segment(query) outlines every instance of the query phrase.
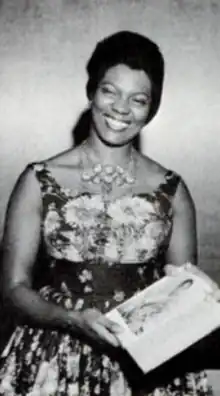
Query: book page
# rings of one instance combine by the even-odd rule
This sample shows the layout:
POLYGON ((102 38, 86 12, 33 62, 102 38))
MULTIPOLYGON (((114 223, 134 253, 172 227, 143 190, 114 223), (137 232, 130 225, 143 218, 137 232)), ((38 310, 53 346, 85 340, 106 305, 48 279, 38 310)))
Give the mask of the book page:
POLYGON ((111 319, 116 321, 124 327, 125 331, 118 336, 122 345, 131 355, 137 363, 145 372, 160 364, 188 347, 215 329, 220 324, 220 304, 216 302, 212 296, 212 289, 209 283, 195 274, 191 274, 186 271, 181 271, 179 275, 175 276, 166 276, 132 297, 107 314, 111 319), (147 351, 146 358, 143 348, 143 344, 147 351))

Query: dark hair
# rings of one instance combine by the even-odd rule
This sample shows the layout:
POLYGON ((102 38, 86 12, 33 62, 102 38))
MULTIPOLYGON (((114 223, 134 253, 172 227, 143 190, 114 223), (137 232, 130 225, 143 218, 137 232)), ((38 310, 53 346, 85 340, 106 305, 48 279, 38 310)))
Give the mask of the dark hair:
POLYGON ((121 31, 105 38, 97 44, 95 49, 87 64, 88 81, 86 89, 88 98, 91 99, 97 88, 99 82, 109 68, 119 64, 124 64, 135 70, 144 70, 150 79, 152 86, 151 108, 146 122, 148 122, 154 117, 158 110, 160 104, 162 92, 164 76, 164 59, 157 45, 149 39, 137 33, 126 31, 121 31))
MULTIPOLYGON (((144 70, 150 79, 152 86, 150 110, 146 122, 147 123, 154 117, 158 110, 160 104, 162 92, 164 76, 164 59, 157 45, 148 38, 137 33, 126 31, 121 31, 105 38, 97 44, 87 64, 88 81, 86 88, 88 98, 91 99, 95 92, 100 81, 108 69, 118 64, 124 64, 135 70, 144 70)), ((91 112, 88 110, 83 113, 76 126, 73 131, 75 145, 79 145, 88 136, 91 119, 91 112)), ((133 142, 134 147, 139 150, 139 136, 137 136, 133 142)))

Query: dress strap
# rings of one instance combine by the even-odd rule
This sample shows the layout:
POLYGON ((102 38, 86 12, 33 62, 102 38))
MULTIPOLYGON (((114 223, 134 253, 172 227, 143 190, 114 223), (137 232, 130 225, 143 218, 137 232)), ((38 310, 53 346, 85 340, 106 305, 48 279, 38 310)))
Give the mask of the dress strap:
POLYGON ((44 193, 49 192, 47 191, 53 192, 53 190, 56 190, 57 186, 55 181, 54 180, 47 167, 46 163, 42 162, 35 162, 28 164, 28 168, 32 169, 33 170, 38 181, 39 182, 42 193, 44 193))
POLYGON ((174 197, 175 194, 177 190, 181 178, 176 172, 169 170, 165 173, 164 178, 165 180, 159 186, 157 191, 171 198, 174 197))
POLYGON ((76 191, 71 190, 70 188, 64 187, 58 183, 47 164, 48 163, 42 162, 34 162, 27 165, 33 170, 38 181, 41 189, 42 195, 48 194, 59 197, 59 199, 65 200, 68 198, 73 198, 77 197, 79 193, 76 189, 76 191))

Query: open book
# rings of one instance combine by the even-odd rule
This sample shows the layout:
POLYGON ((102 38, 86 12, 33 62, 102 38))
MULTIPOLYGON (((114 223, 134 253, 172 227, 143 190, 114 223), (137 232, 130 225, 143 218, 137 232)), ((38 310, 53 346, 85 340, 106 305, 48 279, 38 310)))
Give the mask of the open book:
POLYGON ((196 274, 192 274, 183 269, 178 275, 172 276, 166 276, 156 282, 152 285, 137 293, 126 301, 107 313, 108 317, 123 326, 125 332, 119 333, 118 337, 123 347, 130 355, 137 364, 143 373, 147 373, 186 349, 219 327, 220 327, 220 303, 215 300, 210 283, 196 274))

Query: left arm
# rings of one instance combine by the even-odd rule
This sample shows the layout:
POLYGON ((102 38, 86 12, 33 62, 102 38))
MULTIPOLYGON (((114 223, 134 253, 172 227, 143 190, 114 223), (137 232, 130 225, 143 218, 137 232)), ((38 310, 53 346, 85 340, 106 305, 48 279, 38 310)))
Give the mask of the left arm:
POLYGON ((188 271, 200 277, 210 284, 215 297, 220 302, 220 290, 218 284, 213 280, 202 270, 195 266, 197 265, 197 241, 196 218, 195 206, 190 193, 185 183, 181 179, 175 197, 173 200, 173 208, 174 212, 173 219, 173 230, 169 246, 166 257, 166 263, 171 265, 165 266, 165 273, 168 275, 176 275, 177 266, 181 266, 187 262, 193 264, 192 266, 183 267, 188 271))
POLYGON ((196 215, 195 206, 193 200, 189 191, 186 185, 182 179, 181 179, 174 198, 173 199, 173 229, 171 238, 169 246, 166 257, 166 262, 170 264, 177 265, 181 265, 187 262, 197 265, 197 238, 196 215))

